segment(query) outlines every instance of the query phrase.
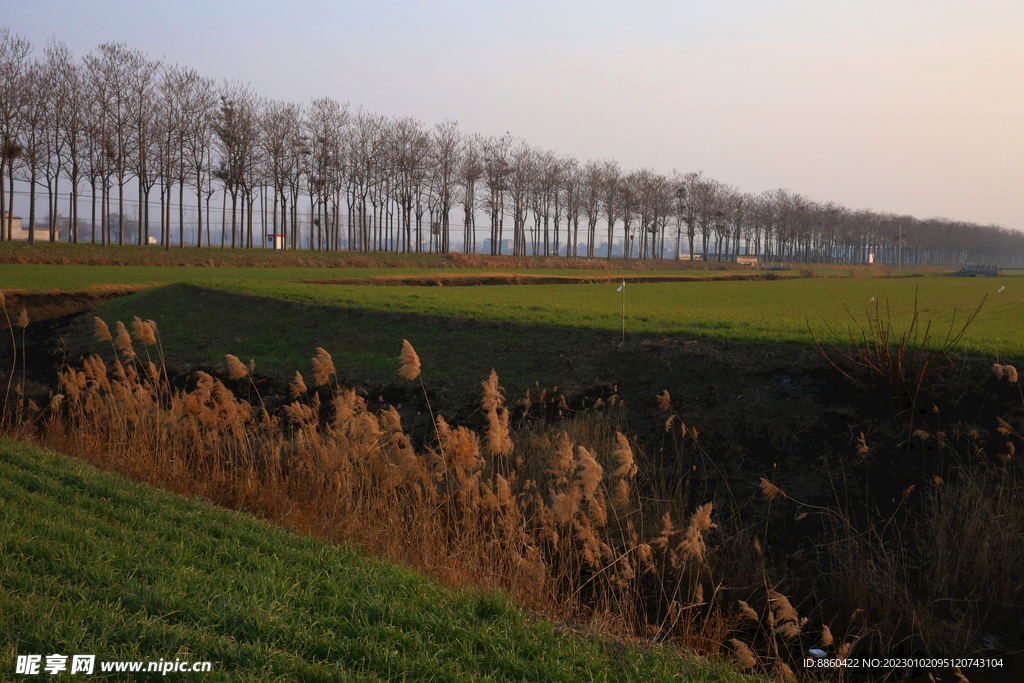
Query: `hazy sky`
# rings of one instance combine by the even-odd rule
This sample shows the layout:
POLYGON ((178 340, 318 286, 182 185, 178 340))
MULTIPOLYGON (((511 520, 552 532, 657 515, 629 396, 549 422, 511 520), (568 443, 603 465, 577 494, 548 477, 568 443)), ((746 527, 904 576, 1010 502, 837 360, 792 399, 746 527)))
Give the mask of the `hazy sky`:
POLYGON ((649 167, 664 173, 697 170, 749 192, 785 187, 819 201, 833 200, 850 207, 991 223, 1024 230, 1024 4, 1019 0, 756 0, 609 2, 522 1, 507 3, 379 0, 375 2, 223 2, 183 0, 159 3, 4 0, 0 24, 31 40, 40 56, 47 39, 56 36, 80 57, 102 42, 120 41, 216 78, 247 80, 261 96, 300 102, 327 96, 386 115, 413 115, 429 125, 452 117, 466 133, 511 134, 580 159, 615 158, 627 169, 649 167))

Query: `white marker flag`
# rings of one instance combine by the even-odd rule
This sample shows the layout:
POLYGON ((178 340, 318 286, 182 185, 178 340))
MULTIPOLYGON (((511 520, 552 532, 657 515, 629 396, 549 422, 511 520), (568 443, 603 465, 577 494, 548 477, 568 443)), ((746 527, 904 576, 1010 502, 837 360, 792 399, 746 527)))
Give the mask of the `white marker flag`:
POLYGON ((626 283, 625 283, 624 279, 623 281, 619 288, 617 288, 616 292, 621 292, 624 288, 626 283))

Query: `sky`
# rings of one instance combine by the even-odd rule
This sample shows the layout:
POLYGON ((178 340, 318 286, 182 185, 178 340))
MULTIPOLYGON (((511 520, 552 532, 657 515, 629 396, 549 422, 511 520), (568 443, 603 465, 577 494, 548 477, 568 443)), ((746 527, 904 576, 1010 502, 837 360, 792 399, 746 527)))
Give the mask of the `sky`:
POLYGON ((79 58, 104 42, 119 41, 213 78, 246 81, 263 97, 304 103, 325 96, 387 116, 413 116, 429 126, 453 118, 464 132, 521 137, 534 146, 586 159, 616 159, 624 169, 650 168, 661 173, 697 171, 751 193, 784 187, 816 201, 926 218, 935 216, 1024 230, 1024 2, 1017 0, 764 0, 589 2, 521 0, 514 3, 424 0, 245 2, 179 0, 156 4, 122 1, 5 0, 0 10, 0 25, 32 41, 38 57, 50 37, 66 43, 79 58))

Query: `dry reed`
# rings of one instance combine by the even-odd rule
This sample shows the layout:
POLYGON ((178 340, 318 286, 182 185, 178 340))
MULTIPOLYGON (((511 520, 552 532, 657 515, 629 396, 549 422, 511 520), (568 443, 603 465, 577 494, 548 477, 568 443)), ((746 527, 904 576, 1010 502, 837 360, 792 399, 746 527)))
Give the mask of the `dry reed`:
POLYGON ((403 339, 403 344, 400 356, 400 362, 399 375, 403 378, 410 381, 419 377, 421 368, 419 358, 412 346, 408 341, 403 339))

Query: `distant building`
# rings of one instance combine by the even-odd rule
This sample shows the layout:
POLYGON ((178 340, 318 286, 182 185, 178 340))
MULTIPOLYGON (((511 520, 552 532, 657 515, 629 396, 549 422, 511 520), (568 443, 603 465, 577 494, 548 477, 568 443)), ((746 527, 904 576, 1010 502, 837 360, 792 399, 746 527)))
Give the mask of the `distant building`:
MULTIPOLYGON (((499 240, 498 246, 500 246, 502 255, 511 255, 513 252, 513 241, 510 239, 499 240)), ((485 238, 481 246, 479 253, 490 254, 491 250, 492 242, 491 238, 485 238)))
MULTIPOLYGON (((22 218, 18 216, 12 216, 9 211, 4 214, 3 228, 5 232, 3 236, 5 240, 9 229, 13 240, 28 241, 30 231, 24 227, 24 222, 22 218)), ((50 232, 48 227, 36 227, 34 230, 34 241, 49 241, 50 237, 50 232)))

